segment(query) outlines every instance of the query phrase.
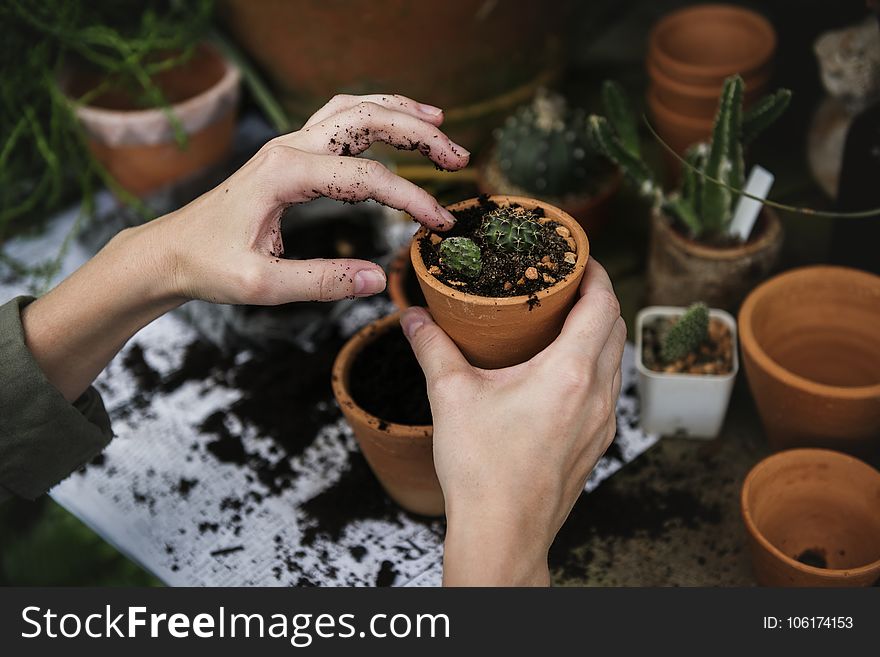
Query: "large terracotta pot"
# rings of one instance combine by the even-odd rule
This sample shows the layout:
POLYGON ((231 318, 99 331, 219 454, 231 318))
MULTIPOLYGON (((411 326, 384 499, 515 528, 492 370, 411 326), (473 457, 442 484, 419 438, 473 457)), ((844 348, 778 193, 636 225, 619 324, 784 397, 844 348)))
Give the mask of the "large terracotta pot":
MULTIPOLYGON (((171 110, 187 134, 188 141, 184 150, 177 145, 172 125, 163 109, 137 109, 128 95, 111 90, 90 101, 89 105, 75 107, 76 114, 87 134, 89 147, 98 161, 102 163, 124 189, 136 195, 142 196, 221 161, 226 157, 231 146, 240 91, 240 75, 238 69, 212 47, 205 45, 200 47, 187 63, 157 75, 154 80, 171 105, 171 110)), ((78 68, 69 70, 62 82, 66 92, 76 99, 103 81, 92 72, 78 68)))
POLYGON ((530 98, 539 85, 547 83, 558 66, 559 42, 556 38, 569 2, 547 4, 538 0, 487 3, 483 0, 457 0, 453 2, 413 2, 406 0, 362 0, 354 3, 335 0, 224 0, 219 9, 230 32, 268 74, 293 118, 305 119, 336 93, 399 93, 446 109, 444 129, 452 138, 474 152, 489 139, 491 129, 515 107, 530 98), (511 35, 527 35, 527 47, 511 46, 511 35))
POLYGON ((783 231, 777 215, 772 209, 764 207, 757 229, 757 236, 742 245, 725 248, 704 245, 688 238, 677 231, 669 220, 657 211, 653 213, 647 272, 648 300, 651 305, 687 306, 701 300, 710 306, 734 312, 752 288, 766 279, 774 269, 783 238, 783 231))
POLYGON ((749 538, 754 574, 759 584, 766 586, 848 587, 870 586, 880 579, 880 472, 859 460, 831 450, 797 449, 780 452, 759 462, 746 477, 741 494, 742 514, 749 538))
POLYGON ((777 276, 754 290, 744 302, 739 315, 740 336, 746 374, 771 446, 776 450, 805 446, 826 447, 861 453, 876 449, 880 440, 880 276, 842 267, 818 266, 798 269, 777 276))
POLYGON ((350 375, 353 362, 364 347, 386 332, 399 329, 399 312, 371 323, 353 336, 339 352, 332 370, 332 386, 335 397, 368 463, 389 496, 403 508, 414 513, 430 516, 441 516, 444 512, 444 497, 434 468, 433 455, 433 426, 404 425, 385 421, 366 411, 352 398, 350 390, 350 375))
MULTIPOLYGON (((506 367, 524 362, 549 345, 559 334, 569 311, 575 302, 589 254, 589 244, 586 234, 574 218, 556 207, 530 198, 500 195, 488 197, 499 205, 517 204, 527 209, 542 208, 546 217, 568 228, 577 245, 577 259, 573 270, 562 280, 530 297, 525 295, 501 298, 479 296, 462 292, 447 286, 428 273, 421 256, 418 240, 426 234, 424 227, 417 233, 411 245, 411 259, 422 290, 432 315, 437 323, 453 340, 473 365, 490 369, 506 367)), ((480 204, 478 199, 470 199, 448 207, 451 212, 480 204)))

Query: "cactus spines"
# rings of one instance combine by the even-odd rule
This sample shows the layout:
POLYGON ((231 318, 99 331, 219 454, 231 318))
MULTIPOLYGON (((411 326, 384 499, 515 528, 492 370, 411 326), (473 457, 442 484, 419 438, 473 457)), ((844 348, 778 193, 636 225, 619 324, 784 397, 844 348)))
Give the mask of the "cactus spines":
POLYGON ((661 357, 667 364, 685 357, 690 353, 696 350, 708 335, 709 317, 708 307, 703 303, 694 303, 667 330, 662 340, 661 351, 661 357))
POLYGON ((554 198, 586 192, 592 178, 608 167, 591 147, 585 128, 585 115, 583 111, 569 108, 562 96, 541 89, 530 104, 520 107, 495 134, 496 142, 492 164, 504 179, 504 183, 529 193, 554 198))
POLYGON ((477 278, 482 269, 482 261, 480 249, 474 241, 465 237, 448 237, 441 242, 439 250, 441 264, 452 272, 467 279, 477 278))
POLYGON ((480 231, 486 242, 499 250, 511 253, 523 254, 533 251, 538 245, 538 237, 541 226, 536 220, 537 216, 532 212, 521 208, 503 207, 492 211, 484 216, 481 226, 480 231))
POLYGON ((684 168, 681 190, 665 194, 656 182, 652 173, 639 154, 635 121, 623 95, 615 83, 607 83, 603 88, 603 102, 608 118, 592 115, 587 122, 591 141, 596 149, 620 167, 642 195, 649 197, 655 205, 684 224, 694 238, 710 242, 721 239, 728 234, 734 207, 739 195, 744 183, 743 146, 779 117, 788 105, 791 95, 790 90, 782 89, 761 100, 744 116, 742 110, 744 84, 739 75, 725 79, 709 143, 697 144, 690 148, 683 159, 691 166, 684 168))

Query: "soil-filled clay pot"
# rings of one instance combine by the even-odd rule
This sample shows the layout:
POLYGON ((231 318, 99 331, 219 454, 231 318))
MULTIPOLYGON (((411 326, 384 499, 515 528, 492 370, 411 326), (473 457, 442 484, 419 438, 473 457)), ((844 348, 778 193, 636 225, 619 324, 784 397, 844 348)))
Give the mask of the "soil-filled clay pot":
MULTIPOLYGON (((645 431, 662 435, 680 435, 692 438, 712 439, 717 436, 723 423, 739 366, 736 345, 736 323, 733 317, 725 311, 714 309, 709 310, 711 340, 714 353, 708 353, 707 357, 697 359, 685 372, 660 370, 645 358, 646 344, 646 335, 657 322, 683 315, 686 309, 682 307, 655 307, 643 308, 636 317, 636 366, 639 374, 638 383, 641 425, 645 431)), ((650 343, 660 338, 655 335, 650 335, 650 343)))
POLYGON ((706 245, 685 237, 670 220, 659 212, 653 212, 647 271, 648 299, 649 304, 681 306, 700 300, 712 307, 735 311, 748 293, 769 276, 775 266, 783 238, 782 225, 773 209, 764 207, 749 242, 728 247, 706 245))
POLYGON ((411 246, 408 244, 403 247, 390 264, 387 275, 387 291, 391 300, 400 311, 412 306, 425 306, 426 302, 413 268, 410 253, 411 246))
POLYGON ((781 452, 765 459, 754 467, 744 481, 741 496, 742 515, 749 536, 754 574, 759 584, 764 586, 841 587, 871 586, 880 579, 880 472, 860 460, 835 451, 819 449, 796 449, 781 452))
POLYGON ((668 14, 652 28, 649 38, 647 59, 666 77, 688 85, 719 85, 724 78, 737 73, 747 79, 761 76, 772 60, 776 45, 776 34, 768 20, 759 14, 744 8, 721 4, 703 4, 689 7, 668 14))
POLYGON ((444 513, 444 499, 434 467, 433 458, 432 428, 423 375, 399 327, 399 312, 371 323, 353 336, 340 350, 332 369, 332 386, 335 397, 370 467, 390 497, 406 510, 422 515, 439 516, 444 513), (425 399, 394 400, 394 386, 401 388, 401 396, 423 395, 425 399), (390 420, 364 408, 371 404, 381 406, 380 414, 394 418, 390 420), (415 418, 423 420, 418 424, 409 423, 415 418), (408 422, 398 422, 393 419, 403 419, 408 422))
MULTIPOLYGON (((529 294, 493 297, 467 293, 446 284, 429 272, 422 255, 420 242, 430 234, 423 228, 417 233, 411 245, 411 259, 421 288, 431 313, 437 323, 454 341, 473 365, 489 369, 501 368, 524 362, 549 345, 559 334, 567 314, 575 302, 589 255, 589 244, 586 234, 575 219, 560 209, 546 203, 525 197, 499 195, 464 201, 447 207, 453 214, 485 208, 484 203, 504 208, 517 206, 527 211, 534 210, 543 213, 543 218, 567 229, 575 257, 571 270, 548 287, 529 294)), ((536 268, 535 276, 543 276, 536 268)))
MULTIPOLYGON (((223 0, 218 9, 232 35, 267 74, 291 116, 304 120, 335 94, 397 93, 444 108, 444 132, 476 154, 481 142, 487 142, 493 128, 516 106, 528 100, 539 85, 548 83, 558 65, 561 48, 557 36, 570 2, 547 3, 540 0, 487 3, 483 0, 457 0, 453 2, 412 2, 408 0, 374 0, 352 4, 329 3, 324 0, 223 0), (528 34, 529 48, 510 48, 512 34, 528 34)), ((399 159, 413 153, 392 151, 399 159)))
POLYGON ((877 448, 880 437, 880 276, 842 267, 817 266, 797 269, 775 277, 754 290, 743 303, 739 316, 740 337, 746 374, 771 447, 778 450, 796 447, 827 447, 861 454, 877 448))
MULTIPOLYGON (((237 68, 209 45, 198 47, 192 58, 184 64, 156 75, 153 80, 162 92, 187 135, 186 147, 181 149, 175 139, 174 128, 162 108, 139 109, 128 94, 119 90, 102 93, 84 106, 76 106, 75 111, 86 132, 91 151, 125 189, 134 194, 142 196, 221 161, 226 157, 231 145, 240 90, 240 74, 237 68)), ((66 92, 75 99, 96 87, 103 79, 83 67, 69 70, 63 82, 66 92)))

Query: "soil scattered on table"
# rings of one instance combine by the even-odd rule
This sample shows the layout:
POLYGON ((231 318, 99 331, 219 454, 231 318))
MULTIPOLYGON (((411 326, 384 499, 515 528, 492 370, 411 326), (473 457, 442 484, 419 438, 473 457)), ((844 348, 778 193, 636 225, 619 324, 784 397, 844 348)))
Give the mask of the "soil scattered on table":
POLYGON ((654 372, 692 374, 724 375, 732 372, 734 347, 730 329, 724 322, 715 318, 710 318, 707 337, 696 351, 691 352, 687 356, 670 363, 664 362, 661 356, 663 336, 675 322, 677 318, 659 317, 643 325, 642 348, 642 356, 644 365, 654 372))
MULTIPOLYGON (((556 222, 543 220, 544 212, 539 207, 531 212, 535 220, 543 222, 538 235, 538 244, 532 252, 519 254, 497 251, 488 244, 480 233, 483 217, 500 206, 484 195, 479 197, 479 203, 469 208, 452 212, 458 222, 448 231, 436 234, 430 233, 419 240, 420 254, 427 269, 440 281, 456 290, 487 297, 506 297, 522 295, 532 295, 561 281, 572 271, 576 262, 570 256, 566 260, 566 253, 575 253, 573 238, 558 234, 557 229, 561 228, 563 234, 569 230, 556 222), (478 277, 468 280, 445 268, 440 258, 439 249, 443 239, 450 237, 469 237, 479 246, 482 254, 482 267, 478 277)), ((521 207, 514 204, 513 208, 521 207)))
POLYGON ((411 425, 432 425, 432 419, 425 378, 408 342, 399 328, 393 328, 364 347, 352 364, 349 383, 353 400, 368 412, 387 422, 411 425))

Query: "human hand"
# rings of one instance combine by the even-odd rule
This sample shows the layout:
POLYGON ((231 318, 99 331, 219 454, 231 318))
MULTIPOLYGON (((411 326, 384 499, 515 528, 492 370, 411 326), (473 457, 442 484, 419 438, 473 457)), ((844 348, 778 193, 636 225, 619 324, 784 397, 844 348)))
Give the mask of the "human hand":
POLYGON ((434 455, 436 471, 446 500, 447 526, 444 562, 445 585, 549 584, 547 553, 595 465, 615 437, 616 427, 615 407, 621 384, 620 366, 627 332, 610 280, 601 265, 591 258, 586 268, 580 298, 568 316, 558 339, 531 360, 509 368, 488 371, 470 366, 452 341, 422 308, 409 308, 400 321, 426 376, 434 423, 434 455))
POLYGON ((406 212, 426 225, 442 231, 456 221, 428 192, 395 175, 379 162, 351 157, 365 151, 373 142, 384 142, 402 149, 419 150, 441 168, 455 170, 468 165, 469 152, 449 140, 438 128, 444 118, 441 110, 395 94, 363 96, 336 96, 297 131, 271 140, 246 164, 222 184, 180 210, 147 225, 162 252, 175 254, 170 282, 179 297, 203 299, 214 302, 271 305, 304 300, 330 300, 378 293, 385 288, 385 273, 374 263, 349 259, 284 260, 279 219, 287 206, 324 196, 350 202, 372 199, 406 212))

